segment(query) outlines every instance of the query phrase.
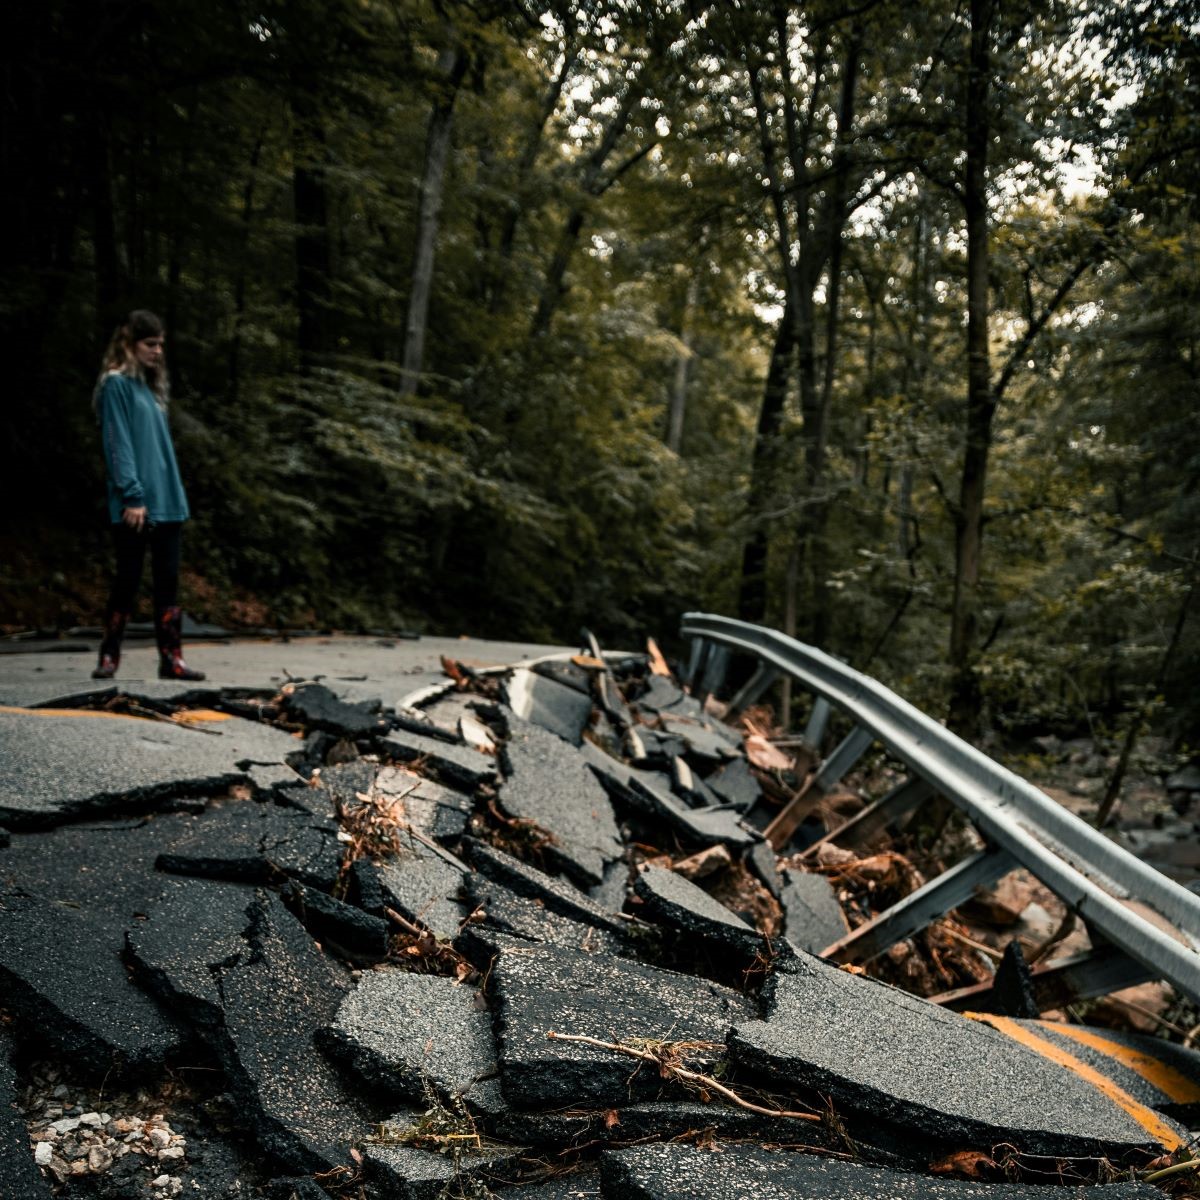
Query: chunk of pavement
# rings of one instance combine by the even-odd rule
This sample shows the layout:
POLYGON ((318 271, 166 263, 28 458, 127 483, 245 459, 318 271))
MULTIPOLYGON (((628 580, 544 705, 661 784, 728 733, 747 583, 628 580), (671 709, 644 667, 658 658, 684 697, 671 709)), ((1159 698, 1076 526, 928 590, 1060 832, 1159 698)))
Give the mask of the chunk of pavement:
POLYGON ((150 907, 145 921, 131 924, 125 939, 138 979, 156 996, 202 1030, 211 1030, 222 1021, 222 1003, 215 970, 247 953, 245 934, 250 924, 248 910, 256 895, 245 886, 200 879, 164 879, 160 899, 150 907))
POLYGON ((1014 938, 1006 946, 1000 963, 994 976, 989 1007, 991 1012, 1016 1018, 1037 1019, 1040 1015, 1033 975, 1030 967, 1025 958, 1019 941, 1014 938))
POLYGON ((348 703, 337 696, 329 687, 317 682, 305 682, 283 692, 281 704, 288 716, 311 730, 317 730, 352 739, 371 737, 386 727, 385 719, 380 716, 377 704, 373 710, 368 704, 348 703))
POLYGON ((660 770, 668 767, 672 759, 683 755, 686 748, 682 739, 675 735, 646 726, 633 726, 626 737, 631 762, 639 768, 660 770))
POLYGON ((1038 1037, 1046 1040, 1111 1080, 1141 1103, 1167 1115, 1195 1130, 1200 1119, 1200 1051, 1134 1032, 1042 1021, 1016 1021, 1038 1037))
POLYGON ((318 1032, 318 1043, 334 1057, 348 1066, 367 1086, 388 1099, 427 1104, 427 1083, 445 1103, 459 1097, 479 1111, 493 1114, 504 1107, 497 1076, 491 1016, 477 1005, 478 993, 449 978, 389 968, 363 972, 354 991, 344 999, 332 1024, 318 1032))
POLYGON ((128 976, 103 915, 26 895, 0 894, 0 990, 5 1008, 83 1075, 140 1077, 161 1072, 167 1059, 177 1055, 189 1038, 128 976))
POLYGON ((18 1113, 18 1087, 12 1064, 13 1047, 7 1032, 0 1028, 0 1196, 17 1200, 49 1200, 52 1194, 48 1184, 39 1171, 30 1148, 29 1131, 25 1121, 18 1113))
POLYGON ((751 1015, 754 1006, 740 994, 703 980, 604 955, 589 955, 547 946, 502 951, 492 971, 501 1080, 507 1101, 522 1108, 603 1106, 656 1097, 677 1087, 653 1069, 637 1070, 629 1056, 548 1037, 549 1032, 589 1036, 608 1041, 637 1038, 698 1043, 692 1060, 700 1070, 710 1069, 723 1053, 723 1039, 731 1023, 751 1015))
POLYGON ((818 954, 849 932, 849 926, 833 886, 826 877, 813 873, 787 869, 782 874, 783 886, 779 895, 784 914, 784 934, 793 945, 812 954, 818 954))
POLYGON ((385 903, 396 910, 409 921, 416 922, 428 929, 441 941, 453 940, 468 910, 458 899, 466 867, 447 852, 410 837, 404 839, 400 850, 377 865, 375 876, 383 892, 385 903))
POLYGON ((262 1149, 293 1171, 311 1173, 348 1164, 350 1147, 367 1135, 372 1120, 331 1064, 314 1049, 314 1033, 332 1021, 347 990, 347 981, 277 898, 262 892, 250 908, 251 921, 247 936, 248 953, 217 970, 224 1018, 217 1044, 230 1087, 262 1149))
POLYGON ((592 672, 587 668, 563 658, 537 660, 530 664, 530 669, 547 679, 574 690, 586 696, 591 696, 591 680, 592 672))
MULTIPOLYGON (((620 953, 627 949, 627 942, 609 930, 574 920, 551 911, 541 901, 521 896, 500 884, 474 872, 466 877, 465 892, 478 908, 471 921, 460 933, 460 942, 481 943, 476 936, 481 924, 532 943, 545 943, 586 953, 620 953)), ((476 948, 486 953, 491 946, 479 944, 476 948)))
POLYGON ((542 676, 527 668, 518 667, 501 682, 501 693, 506 704, 517 716, 555 734, 576 747, 581 743, 583 731, 587 727, 593 706, 590 695, 542 676))
POLYGON ((593 744, 585 741, 580 751, 605 789, 614 800, 625 808, 653 821, 662 821, 687 841, 704 845, 722 841, 733 847, 749 847, 759 840, 757 835, 741 827, 738 813, 731 809, 693 809, 671 794, 669 778, 638 770, 615 759, 593 744))
POLYGON ((450 743, 405 730, 395 730, 377 742, 380 753, 402 762, 410 763, 421 759, 425 770, 431 771, 445 784, 471 791, 481 784, 494 782, 496 775, 496 764, 494 758, 468 746, 450 743))
POLYGON ((623 858, 607 864, 602 882, 587 889, 588 896, 608 912, 620 912, 624 907, 628 895, 629 869, 627 862, 623 858))
POLYGON ((1078 1200, 1086 1193, 1088 1200, 1151 1200, 1162 1195, 1147 1183, 1128 1183, 1090 1187, 988 1183, 930 1177, 857 1162, 743 1145, 724 1146, 721 1154, 683 1144, 663 1143, 605 1152, 600 1160, 604 1194, 630 1200, 674 1200, 682 1196, 729 1200, 752 1196, 757 1200, 1078 1200))
POLYGON ((387 955, 391 930, 388 922, 316 889, 290 881, 282 890, 281 895, 287 905, 317 940, 332 947, 345 957, 358 961, 378 961, 387 955))
POLYGON ((679 737, 687 746, 687 755, 694 765, 702 767, 736 758, 741 754, 741 738, 732 730, 727 730, 708 718, 700 719, 662 715, 660 719, 663 730, 679 737))
POLYGON ((342 851, 336 824, 291 807, 246 800, 214 804, 193 817, 189 837, 179 837, 169 851, 159 855, 156 864, 162 872, 263 884, 286 876, 329 891, 335 884, 341 867, 342 851))
MULTIPOLYGON (((363 1152, 363 1168, 368 1181, 391 1200, 443 1200, 448 1196, 493 1195, 488 1187, 516 1181, 521 1172, 521 1162, 528 1152, 525 1148, 485 1143, 481 1148, 473 1147, 468 1137, 465 1147, 446 1153, 408 1143, 406 1139, 420 1140, 419 1114, 399 1114, 382 1124, 381 1143, 368 1145, 363 1152)), ((464 1133, 474 1132, 464 1120, 464 1133)))
POLYGON ((505 777, 498 788, 497 803, 508 816, 532 822, 555 839, 544 851, 555 864, 586 887, 601 882, 607 864, 621 858, 623 850, 611 802, 578 751, 556 735, 506 712, 508 736, 500 754, 505 777))
POLYGON ((779 871, 777 855, 769 842, 764 840, 754 844, 746 854, 745 861, 747 865, 764 885, 774 898, 781 901, 783 882, 779 871))
MULTIPOLYGON (((674 681, 665 676, 651 674, 646 678, 643 692, 634 702, 638 708, 657 713, 683 706, 686 700, 691 699, 674 681)), ((694 708, 697 713, 702 711, 697 701, 694 708)))
POLYGON ((634 889, 643 902, 646 915, 658 923, 672 926, 687 935, 719 944, 741 955, 753 957, 762 951, 765 945, 762 935, 696 884, 673 871, 654 866, 644 866, 634 879, 634 889))
POLYGON ((722 800, 733 805, 741 812, 748 812, 762 797, 761 788, 746 759, 739 756, 707 776, 704 781, 722 800))
POLYGON ((617 917, 566 880, 554 877, 482 841, 468 838, 463 840, 463 851, 469 862, 484 875, 507 887, 517 894, 540 902, 550 911, 572 920, 579 921, 623 937, 626 928, 617 917))
POLYGON ((176 798, 212 795, 249 780, 246 763, 281 763, 296 743, 281 730, 235 717, 221 723, 214 736, 171 723, 87 712, 59 715, 50 710, 0 712, 0 759, 6 767, 0 777, 0 823, 11 829, 43 828, 112 811, 146 811, 176 798))
POLYGON ((1023 1153, 1072 1156, 1119 1155, 1155 1148, 1155 1139, 1134 1118, 1085 1080, 993 1029, 871 979, 846 972, 805 954, 782 962, 764 989, 770 1017, 735 1026, 728 1037, 731 1058, 738 1067, 829 1096, 838 1110, 921 1130, 923 1135, 946 1145, 1010 1143, 1023 1153))
MULTIPOLYGON (((473 811, 472 799, 462 793, 443 786, 406 768, 385 766, 379 768, 369 794, 395 806, 391 809, 404 824, 431 839, 453 839, 461 836, 473 811)), ((347 808, 352 812, 354 805, 350 804, 347 808)))

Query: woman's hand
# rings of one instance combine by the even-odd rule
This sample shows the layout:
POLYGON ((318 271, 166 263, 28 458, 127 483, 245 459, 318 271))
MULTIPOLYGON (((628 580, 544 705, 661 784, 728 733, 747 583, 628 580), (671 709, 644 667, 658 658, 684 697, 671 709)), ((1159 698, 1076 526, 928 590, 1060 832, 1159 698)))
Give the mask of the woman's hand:
POLYGON ((147 515, 147 507, 128 507, 123 510, 122 519, 125 524, 135 531, 141 531, 146 523, 147 515))

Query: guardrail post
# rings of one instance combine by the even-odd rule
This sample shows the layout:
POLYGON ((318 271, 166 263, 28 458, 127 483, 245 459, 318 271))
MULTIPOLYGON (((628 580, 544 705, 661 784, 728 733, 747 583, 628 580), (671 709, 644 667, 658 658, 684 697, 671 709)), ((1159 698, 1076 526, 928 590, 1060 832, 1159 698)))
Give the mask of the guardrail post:
POLYGON ((917 808, 934 793, 933 787, 921 777, 913 777, 903 781, 885 795, 805 849, 801 857, 812 858, 821 846, 829 842, 846 843, 852 846, 861 846, 901 817, 917 808))
POLYGON ((713 644, 709 649, 705 666, 698 691, 698 695, 701 700, 717 692, 724 682, 731 656, 729 648, 719 644, 713 644))
POLYGON ((824 795, 828 793, 859 760, 872 744, 875 736, 863 726, 855 726, 793 798, 777 815, 763 834, 776 851, 781 851, 790 841, 799 825, 809 813, 815 809, 824 795))
POLYGON ((832 707, 827 699, 819 695, 815 699, 803 735, 806 741, 818 751, 825 734, 832 711, 832 707))
POLYGON ((686 672, 685 682, 689 688, 693 688, 704 666, 710 644, 703 636, 696 635, 691 638, 689 661, 686 672))
MULTIPOLYGON (((1032 971, 1034 998, 1039 1012, 1061 1008, 1072 1002, 1100 996, 1158 978, 1158 973, 1114 947, 1106 947, 1049 963, 1032 971)), ((984 983, 931 996, 931 1001, 953 1011, 989 1011, 993 990, 993 983, 984 983)))
POLYGON ((727 716, 731 717, 758 701, 780 676, 779 669, 760 661, 751 677, 734 696, 729 703, 727 716))
POLYGON ((1005 849, 993 847, 977 853, 940 875, 822 951, 820 956, 834 962, 868 961, 926 926, 972 896, 976 888, 989 885, 1019 865, 1005 849))

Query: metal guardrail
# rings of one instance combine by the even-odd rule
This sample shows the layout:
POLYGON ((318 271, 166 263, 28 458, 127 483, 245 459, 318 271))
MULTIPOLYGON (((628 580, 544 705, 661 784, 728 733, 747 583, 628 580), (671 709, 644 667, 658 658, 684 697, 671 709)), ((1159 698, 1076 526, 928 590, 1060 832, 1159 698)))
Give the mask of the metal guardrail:
POLYGON ((1200 1001, 1200 897, 1124 850, 1023 779, 967 743, 883 685, 821 651, 770 629, 710 614, 688 613, 683 617, 682 634, 693 639, 692 670, 704 670, 709 647, 720 648, 722 661, 732 650, 759 659, 761 677, 769 681, 782 672, 847 715, 907 765, 911 771, 966 814, 994 850, 1029 870, 1084 920, 1091 931, 1142 966, 1143 974, 1163 979, 1200 1001))

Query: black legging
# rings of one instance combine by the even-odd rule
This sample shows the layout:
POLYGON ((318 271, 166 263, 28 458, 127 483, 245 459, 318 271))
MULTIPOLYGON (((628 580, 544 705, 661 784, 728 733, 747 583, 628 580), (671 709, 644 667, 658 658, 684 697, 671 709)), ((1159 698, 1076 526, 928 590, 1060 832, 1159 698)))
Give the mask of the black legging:
POLYGON ((109 612, 131 613, 142 572, 146 548, 150 547, 153 584, 153 602, 156 615, 177 604, 181 546, 181 522, 150 524, 138 532, 122 522, 111 527, 116 558, 116 571, 109 600, 109 612))

